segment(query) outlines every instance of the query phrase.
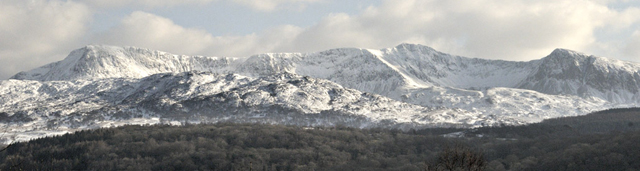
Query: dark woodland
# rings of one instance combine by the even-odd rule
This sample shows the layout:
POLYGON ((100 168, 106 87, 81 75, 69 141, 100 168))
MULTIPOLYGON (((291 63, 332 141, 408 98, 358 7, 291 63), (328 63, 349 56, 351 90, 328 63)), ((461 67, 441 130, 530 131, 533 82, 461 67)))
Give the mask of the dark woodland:
POLYGON ((128 126, 80 131, 75 133, 11 144, 0 153, 0 170, 257 170, 466 170, 640 170, 640 109, 612 109, 583 116, 552 119, 535 124, 520 126, 487 127, 474 129, 440 128, 406 131, 378 129, 360 129, 343 127, 315 128, 275 125, 227 123, 174 126, 164 125, 128 126), (445 136, 455 132, 457 137, 445 136))

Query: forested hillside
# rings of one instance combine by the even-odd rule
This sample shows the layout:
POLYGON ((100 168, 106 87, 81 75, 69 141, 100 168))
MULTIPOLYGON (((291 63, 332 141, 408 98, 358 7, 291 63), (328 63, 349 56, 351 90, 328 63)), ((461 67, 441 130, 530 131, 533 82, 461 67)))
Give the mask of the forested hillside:
POLYGON ((636 147, 640 142, 639 109, 616 109, 578 117, 555 119, 532 125, 515 127, 501 127, 474 129, 436 129, 414 130, 406 132, 391 130, 372 129, 366 130, 340 127, 328 128, 309 128, 277 125, 224 123, 208 125, 195 125, 175 126, 163 125, 141 126, 127 126, 115 128, 88 130, 60 136, 44 138, 13 144, 0 153, 0 169, 5 170, 426 170, 446 169, 448 164, 456 164, 450 159, 458 154, 472 156, 478 169, 495 170, 640 170, 640 149, 636 147), (450 138, 454 134, 459 138, 450 138))

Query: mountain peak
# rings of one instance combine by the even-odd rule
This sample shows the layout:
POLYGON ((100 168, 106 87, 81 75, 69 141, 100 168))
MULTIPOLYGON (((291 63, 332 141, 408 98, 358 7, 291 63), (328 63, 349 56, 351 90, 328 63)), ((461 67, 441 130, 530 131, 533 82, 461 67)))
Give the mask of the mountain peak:
POLYGON ((81 61, 79 60, 85 60, 89 58, 99 58, 105 56, 115 56, 119 51, 121 52, 125 49, 122 47, 111 46, 105 45, 87 45, 83 47, 75 50, 70 53, 65 59, 62 60, 65 62, 69 62, 76 63, 81 61))
POLYGON ((193 57, 176 55, 160 51, 134 47, 123 47, 104 45, 88 45, 73 51, 66 58, 61 61, 49 64, 31 71, 18 73, 11 79, 36 80, 44 81, 61 80, 90 79, 115 78, 123 77, 128 78, 139 78, 158 73, 171 72, 181 72, 195 70, 210 71, 206 68, 219 68, 218 65, 225 65, 224 60, 222 64, 214 62, 218 58, 210 57, 193 57))
POLYGON ((578 52, 573 50, 562 48, 557 48, 553 50, 552 53, 552 54, 555 53, 560 53, 564 54, 571 53, 578 53, 578 52))
POLYGON ((553 52, 546 57, 559 58, 568 58, 566 57, 573 58, 585 58, 590 56, 579 52, 567 49, 560 48, 556 48, 556 49, 552 51, 553 52))
POLYGON ((423 50, 435 51, 435 49, 431 48, 431 47, 419 44, 403 43, 401 43, 394 48, 399 49, 405 49, 410 51, 423 50))
POLYGON ((152 51, 152 50, 134 47, 125 47, 106 45, 96 45, 90 44, 92 45, 87 45, 74 51, 64 59, 76 57, 87 57, 90 55, 94 57, 103 57, 116 55, 120 55, 124 52, 128 50, 143 51, 141 50, 148 51, 152 51))
POLYGON ((126 50, 135 51, 156 51, 160 52, 161 51, 155 50, 150 50, 152 49, 138 47, 132 46, 118 46, 99 44, 90 44, 78 49, 78 50, 106 52, 113 52, 126 50))
POLYGON ((99 44, 90 44, 78 49, 81 50, 98 50, 115 49, 121 49, 124 47, 116 46, 107 45, 99 44))

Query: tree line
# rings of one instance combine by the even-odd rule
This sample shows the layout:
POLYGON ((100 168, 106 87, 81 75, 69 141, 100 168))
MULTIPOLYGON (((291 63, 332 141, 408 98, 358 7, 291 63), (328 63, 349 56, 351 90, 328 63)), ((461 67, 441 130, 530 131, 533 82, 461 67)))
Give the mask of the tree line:
POLYGON ((490 127, 473 129, 439 128, 406 131, 382 129, 359 129, 344 127, 322 128, 260 124, 223 123, 176 126, 164 125, 129 126, 88 130, 52 137, 41 138, 26 142, 15 143, 0 152, 0 170, 282 170, 509 170, 640 170, 640 150, 636 147, 640 142, 640 126, 636 122, 640 114, 637 109, 595 113, 587 116, 564 118, 523 126, 490 127), (451 139, 442 135, 458 131, 466 136, 451 139))

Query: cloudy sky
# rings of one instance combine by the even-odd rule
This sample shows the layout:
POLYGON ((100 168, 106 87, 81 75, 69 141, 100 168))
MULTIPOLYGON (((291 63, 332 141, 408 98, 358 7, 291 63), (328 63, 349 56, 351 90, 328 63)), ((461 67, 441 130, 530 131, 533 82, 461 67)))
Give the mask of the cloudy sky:
POLYGON ((253 54, 269 52, 312 52, 341 47, 353 47, 377 49, 392 47, 401 43, 415 43, 430 46, 442 52, 471 57, 523 61, 542 58, 556 48, 566 48, 594 55, 630 61, 640 62, 640 1, 632 0, 401 0, 174 0, 0 0, 0 79, 5 79, 18 72, 32 69, 45 64, 63 59, 69 52, 88 44, 100 44, 143 47, 179 54, 213 56, 248 56, 253 54))

